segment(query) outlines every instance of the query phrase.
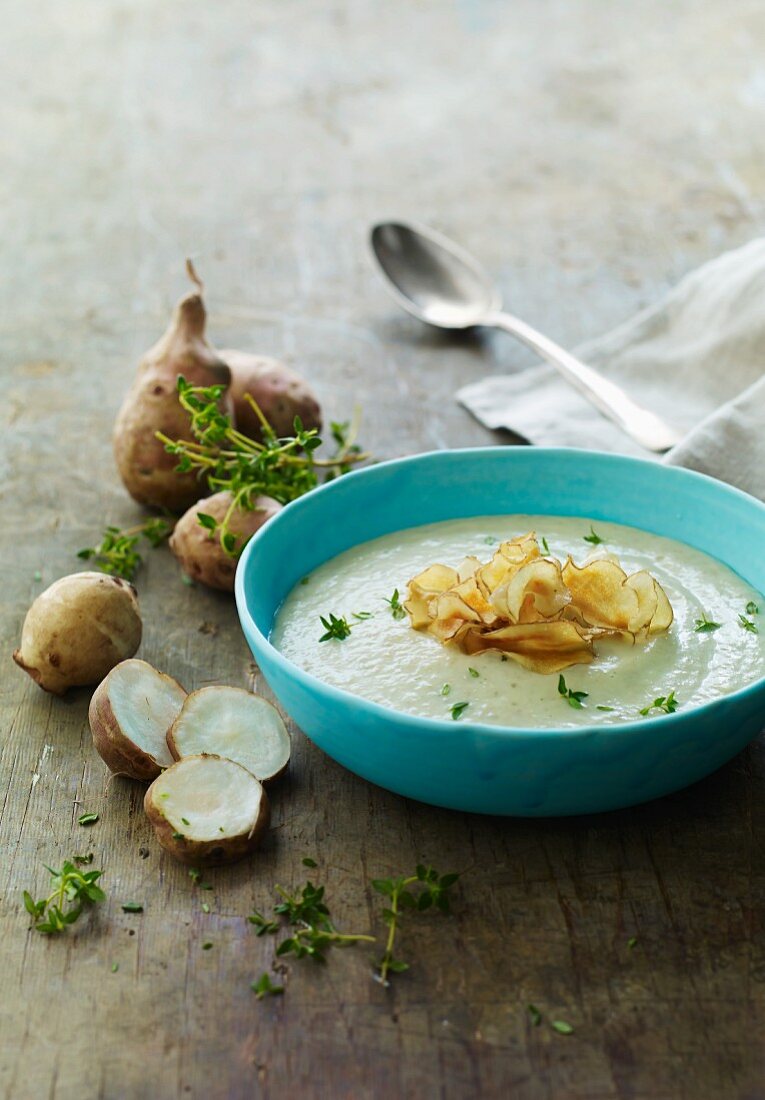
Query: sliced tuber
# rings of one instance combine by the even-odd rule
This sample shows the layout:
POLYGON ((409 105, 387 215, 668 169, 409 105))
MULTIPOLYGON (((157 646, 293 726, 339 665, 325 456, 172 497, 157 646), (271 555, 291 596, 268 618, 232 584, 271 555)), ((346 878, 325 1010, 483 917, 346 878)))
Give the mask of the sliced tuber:
POLYGON ((28 610, 23 626, 20 646, 12 658, 44 690, 61 695, 71 687, 97 684, 120 661, 133 656, 141 642, 142 624, 135 588, 125 580, 97 572, 83 572, 62 577, 39 595, 28 610))
POLYGON ((90 702, 89 717, 94 747, 112 772, 146 782, 152 781, 174 761, 167 744, 167 733, 180 712, 187 695, 186 691, 171 677, 158 671, 145 661, 133 659, 122 662, 111 671, 97 688, 90 702))
POLYGON ((234 862, 250 853, 258 844, 269 823, 270 813, 267 795, 261 783, 245 768, 233 761, 219 756, 202 754, 184 757, 166 770, 151 784, 145 794, 144 807, 161 846, 171 855, 183 863, 198 865, 234 862))
MULTIPOLYGON (((193 472, 181 473, 176 472, 177 457, 168 453, 155 435, 159 430, 172 439, 190 438, 190 418, 178 402, 177 377, 182 375, 195 386, 229 385, 230 369, 205 339, 206 312, 202 297, 202 288, 192 266, 187 264, 188 271, 197 288, 178 303, 167 331, 147 353, 139 366, 138 376, 124 400, 116 420, 113 439, 115 456, 120 475, 129 493, 139 502, 181 513, 206 492, 206 486, 193 472)), ((225 393, 220 401, 223 411, 231 411, 228 397, 225 393)))
POLYGON ((170 548, 186 574, 191 578, 209 587, 225 591, 233 591, 238 555, 251 536, 283 507, 271 497, 261 496, 254 498, 252 509, 235 508, 227 520, 227 529, 235 538, 234 554, 228 554, 221 544, 220 531, 207 528, 199 522, 199 513, 211 517, 219 525, 228 514, 232 499, 231 492, 223 491, 195 503, 178 521, 169 542, 170 548))
POLYGON ((321 429, 322 421, 320 405, 310 385, 297 373, 276 359, 226 348, 219 353, 231 370, 231 384, 230 393, 233 404, 235 424, 238 430, 255 439, 261 439, 262 426, 259 417, 245 395, 251 396, 278 437, 293 436, 295 416, 299 416, 305 429, 321 429))
POLYGON ((233 760, 244 767, 265 784, 276 779, 287 769, 290 755, 290 738, 282 718, 274 706, 263 698, 243 689, 227 686, 209 686, 189 694, 167 737, 169 748, 175 759, 199 753, 215 753, 233 760))

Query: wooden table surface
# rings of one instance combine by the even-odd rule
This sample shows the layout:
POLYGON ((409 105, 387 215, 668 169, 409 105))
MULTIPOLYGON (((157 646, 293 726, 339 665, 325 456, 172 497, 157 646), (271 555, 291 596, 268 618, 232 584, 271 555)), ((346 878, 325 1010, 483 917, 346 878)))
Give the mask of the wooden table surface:
MULTIPOLYGON (((183 284, 182 259, 192 254, 206 282, 214 342, 279 355, 310 376, 334 419, 364 406, 363 440, 381 457, 491 440, 451 399, 458 383, 530 362, 508 337, 445 340, 395 312, 372 275, 365 253, 365 228, 378 216, 403 215, 434 223, 480 254, 517 312, 569 344, 599 333, 660 293, 686 270, 761 231, 763 218, 764 7, 744 2, 556 0, 243 1, 43 0, 4 12, 2 81, 2 450, 0 754, 0 1093, 7 1097, 212 1098, 746 1098, 765 1097, 765 751, 761 741, 695 788, 633 810, 574 820, 505 820, 435 810, 374 788, 329 761, 295 730, 291 772, 275 793, 273 830, 256 859, 207 876, 215 889, 204 893, 158 849, 143 814, 140 785, 108 778, 90 743, 86 690, 58 700, 44 694, 10 662, 26 608, 47 583, 79 567, 75 552, 95 539, 106 522, 128 524, 141 514, 118 482, 111 456, 110 424, 141 352, 157 337, 183 284), (284 996, 257 1003, 249 983, 271 964, 273 941, 255 936, 246 915, 271 904, 274 884, 298 885, 314 856, 340 926, 382 932, 370 878, 407 872, 419 859, 462 873, 451 917, 422 915, 401 936, 412 969, 386 990, 372 980, 366 949, 337 952, 325 968, 290 962, 284 996), (50 940, 29 931, 19 891, 42 892, 50 865, 81 849, 93 850, 109 900, 65 936, 50 940), (575 1028, 569 1037, 530 1023, 528 1002, 575 1028), (88 832, 76 823, 84 809, 101 815, 88 832), (143 903, 142 915, 122 913, 125 900, 143 903)), ((140 654, 192 688, 218 681, 260 687, 229 598, 184 585, 168 551, 156 551, 137 580, 146 628, 140 654)))

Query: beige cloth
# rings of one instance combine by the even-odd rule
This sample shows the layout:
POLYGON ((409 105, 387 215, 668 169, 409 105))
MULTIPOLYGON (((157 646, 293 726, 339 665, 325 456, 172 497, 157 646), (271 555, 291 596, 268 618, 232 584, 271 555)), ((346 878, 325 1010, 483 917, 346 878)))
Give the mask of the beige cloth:
MULTIPOLYGON (((620 384, 634 398, 686 433, 680 444, 661 459, 666 463, 682 465, 713 475, 765 501, 765 239, 759 239, 719 257, 686 276, 661 302, 643 311, 608 334, 577 349, 577 356, 620 384)), ((652 457, 589 404, 547 364, 514 375, 494 377, 461 388, 456 398, 489 428, 507 428, 533 444, 607 450, 652 457)))

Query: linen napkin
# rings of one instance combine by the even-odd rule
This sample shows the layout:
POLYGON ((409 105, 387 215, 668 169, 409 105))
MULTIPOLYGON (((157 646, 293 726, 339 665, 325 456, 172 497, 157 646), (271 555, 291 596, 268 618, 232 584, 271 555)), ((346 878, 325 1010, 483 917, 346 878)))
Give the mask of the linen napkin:
MULTIPOLYGON (((681 442, 660 460, 701 470, 765 501, 765 237, 724 254, 689 274, 657 304, 646 309, 611 332, 576 349, 578 357, 624 387, 628 394, 685 433, 681 442)), ((490 377, 459 389, 457 399, 488 428, 507 428, 532 444, 579 447, 653 457, 597 411, 547 364, 507 376, 490 377)))

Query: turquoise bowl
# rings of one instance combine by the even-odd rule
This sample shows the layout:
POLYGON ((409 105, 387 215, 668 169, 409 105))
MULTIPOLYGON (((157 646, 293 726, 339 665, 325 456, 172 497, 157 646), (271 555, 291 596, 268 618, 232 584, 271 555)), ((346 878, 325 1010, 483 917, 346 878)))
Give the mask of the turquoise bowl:
POLYGON ((524 513, 579 516, 630 525, 685 542, 724 562, 760 592, 765 591, 765 505, 725 484, 687 470, 619 456, 571 450, 504 447, 427 453, 358 470, 295 501, 267 523, 245 548, 236 576, 236 601, 244 634, 255 658, 281 706, 313 742, 345 767, 379 786, 423 802, 466 811, 525 816, 569 815, 609 810, 649 800, 688 785, 716 769, 746 745, 765 725, 765 678, 705 705, 619 726, 548 729, 502 727, 419 718, 374 704, 316 679, 282 656, 268 641, 276 613, 292 586, 324 561, 361 542, 412 526, 477 515, 524 513))

